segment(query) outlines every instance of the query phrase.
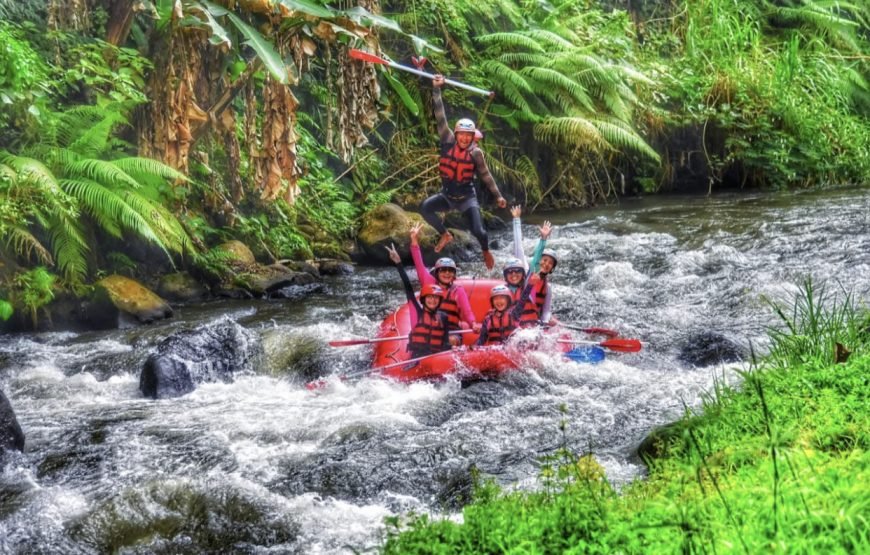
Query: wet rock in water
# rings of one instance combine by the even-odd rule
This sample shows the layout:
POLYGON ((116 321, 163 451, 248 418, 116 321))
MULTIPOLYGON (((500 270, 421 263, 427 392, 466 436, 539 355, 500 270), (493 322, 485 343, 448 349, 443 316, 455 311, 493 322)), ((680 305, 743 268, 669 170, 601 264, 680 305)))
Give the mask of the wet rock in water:
POLYGON ((0 459, 4 450, 12 450, 23 451, 25 442, 25 437, 10 403, 1 389, 0 392, 0 459))
POLYGON ((745 349, 717 332, 706 331, 692 334, 684 341, 684 346, 680 349, 679 360, 687 364, 698 367, 702 367, 725 363, 737 362, 745 359, 746 354, 745 349))
POLYGON ((220 381, 231 384, 236 374, 252 372, 262 356, 262 348, 257 334, 226 318, 214 323, 192 330, 180 332, 165 339, 157 346, 157 352, 148 358, 140 376, 140 389, 145 396, 155 398, 177 397, 192 392, 197 384, 220 381))
POLYGON ((392 265, 385 247, 394 244, 405 262, 411 264, 409 230, 412 224, 424 223, 419 239, 424 261, 431 266, 441 256, 451 257, 458 261, 467 261, 478 257, 474 250, 479 250, 476 240, 469 234, 463 231, 451 228, 454 239, 441 253, 434 253, 433 249, 439 238, 439 234, 425 222, 420 214, 407 212, 395 204, 388 203, 377 207, 364 216, 362 227, 358 236, 359 243, 367 257, 364 261, 392 265))
POLYGON ((262 338, 266 371, 274 375, 294 374, 299 376, 306 381, 319 376, 324 373, 325 353, 326 349, 322 338, 288 333, 288 328, 276 328, 264 332, 262 338))
POLYGON ((321 293, 324 289, 324 283, 312 283, 305 285, 290 285, 276 290, 269 293, 268 298, 275 299, 300 300, 316 293, 321 293))
POLYGON ((94 291, 90 299, 90 305, 84 318, 98 328, 119 327, 123 322, 133 320, 143 323, 148 323, 173 316, 173 310, 166 301, 133 279, 117 275, 111 275, 97 282, 94 287, 94 291))
POLYGON ((148 483, 135 489, 126 489, 104 502, 69 526, 70 534, 79 542, 99 553, 217 553, 221 552, 251 553, 293 542, 298 538, 300 527, 283 505, 279 507, 267 497, 255 497, 253 493, 225 485, 216 485, 210 482, 199 483, 179 480, 148 483))
POLYGON ((177 272, 162 276, 158 283, 157 292, 161 297, 178 302, 186 302, 197 301, 205 299, 209 293, 207 288, 187 272, 177 272))
POLYGON ((319 273, 323 275, 350 275, 354 273, 354 268, 352 264, 341 260, 331 259, 322 259, 317 262, 319 273))

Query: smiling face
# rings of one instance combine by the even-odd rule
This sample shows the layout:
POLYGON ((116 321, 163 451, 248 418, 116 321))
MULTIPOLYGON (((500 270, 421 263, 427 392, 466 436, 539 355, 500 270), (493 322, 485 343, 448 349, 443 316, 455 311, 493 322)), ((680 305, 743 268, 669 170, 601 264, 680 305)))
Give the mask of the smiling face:
POLYGON ((438 282, 442 285, 448 286, 452 284, 455 279, 456 275, 456 271, 451 268, 439 268, 436 273, 436 277, 438 282))
POLYGON ((461 149, 467 149, 470 145, 474 137, 473 133, 469 132, 456 132, 455 136, 457 144, 461 149))
POLYGON ((524 275, 523 270, 511 268, 505 271, 505 277, 507 282, 511 285, 518 285, 522 282, 524 275))
POLYGON ((509 305, 510 299, 505 296, 497 296, 492 299, 492 304, 495 309, 499 311, 503 311, 507 309, 509 305))
POLYGON ((424 299, 424 303, 426 308, 432 311, 436 311, 441 302, 441 297, 437 295, 427 295, 424 299))
POLYGON ((544 255, 541 259, 540 264, 540 268, 541 272, 547 274, 552 273, 556 265, 556 261, 552 257, 548 255, 544 255))

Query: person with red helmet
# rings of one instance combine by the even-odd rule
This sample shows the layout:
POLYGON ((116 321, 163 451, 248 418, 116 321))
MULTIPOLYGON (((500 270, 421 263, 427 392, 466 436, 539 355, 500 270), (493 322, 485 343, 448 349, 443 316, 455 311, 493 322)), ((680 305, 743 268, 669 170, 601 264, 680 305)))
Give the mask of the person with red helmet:
POLYGON ((421 284, 433 283, 441 286, 445 291, 445 296, 440 309, 447 314, 451 330, 460 329, 470 329, 476 322, 466 291, 462 286, 455 284, 455 280, 458 269, 454 261, 446 257, 438 259, 431 270, 427 270, 423 260, 418 238, 423 224, 414 224, 410 230, 410 251, 419 280, 421 284))
POLYGON ((409 334, 408 349, 412 359, 440 352, 451 349, 450 331, 447 315, 439 309, 444 297, 444 290, 437 284, 429 283, 422 286, 418 301, 409 278, 401 262, 401 258, 394 246, 386 248, 392 261, 396 266, 403 284, 408 302, 417 318, 409 334))
POLYGON ((485 317, 482 324, 477 325, 475 331, 479 332, 478 345, 495 345, 504 343, 520 324, 520 318, 524 307, 538 280, 531 278, 523 288, 522 294, 518 302, 513 302, 513 295, 507 285, 497 285, 492 288, 490 294, 491 309, 485 317))
POLYGON ((442 191, 426 199, 421 206, 421 212, 425 220, 441 234, 439 241, 435 248, 436 253, 441 251, 453 238, 436 213, 455 210, 465 215, 469 221, 471 232, 477 239, 481 246, 486 267, 491 270, 494 265, 494 258, 489 249, 488 236, 484 227, 474 186, 473 179, 476 174, 496 199, 496 204, 501 208, 505 208, 507 204, 488 168, 482 151, 476 144, 476 126, 472 120, 465 118, 459 119, 451 133, 441 95, 441 88, 444 83, 444 76, 436 75, 433 80, 433 96, 434 110, 440 142, 439 172, 442 180, 442 191))

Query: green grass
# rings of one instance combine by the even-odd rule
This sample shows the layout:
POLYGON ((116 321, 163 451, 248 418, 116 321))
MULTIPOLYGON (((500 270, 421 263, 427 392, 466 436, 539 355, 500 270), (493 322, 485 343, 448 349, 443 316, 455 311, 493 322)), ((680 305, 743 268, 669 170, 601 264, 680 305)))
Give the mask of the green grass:
POLYGON ((554 454, 541 479, 542 491, 506 493, 490 482, 479 485, 473 502, 463 509, 463 525, 444 519, 413 515, 389 520, 385 553, 866 553, 870 552, 870 368, 867 326, 854 325, 865 320, 848 295, 836 298, 807 282, 791 309, 776 308, 785 326, 771 332, 772 354, 754 363, 738 388, 718 384, 696 413, 688 410, 684 418, 656 438, 648 477, 615 492, 591 456, 580 458, 565 451, 554 454), (834 344, 845 344, 853 353, 846 362, 836 363, 834 344))

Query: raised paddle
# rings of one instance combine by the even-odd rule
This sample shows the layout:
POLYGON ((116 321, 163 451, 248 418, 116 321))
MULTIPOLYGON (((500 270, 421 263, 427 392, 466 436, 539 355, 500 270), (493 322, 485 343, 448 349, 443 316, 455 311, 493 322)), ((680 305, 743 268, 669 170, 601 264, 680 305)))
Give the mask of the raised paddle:
MULTIPOLYGON (((362 50, 354 49, 350 49, 349 52, 350 57, 358 60, 385 65, 400 70, 405 71, 422 77, 435 78, 434 74, 429 73, 397 63, 362 50)), ((444 79, 445 84, 451 85, 460 88, 485 96, 494 97, 495 93, 456 81, 449 79, 444 79)))
MULTIPOLYGON (((382 337, 371 339, 362 339, 342 340, 330 341, 329 345, 333 347, 339 347, 360 345, 384 342, 388 341, 409 339, 409 335, 404 335, 400 336, 382 337)), ((449 334, 459 335, 460 334, 472 333, 474 331, 470 329, 465 329, 463 330, 458 330, 450 331, 449 334)))
POLYGON ((588 341, 584 340, 564 339, 558 339, 557 343, 574 344, 585 344, 594 345, 618 352, 638 352, 642 349, 642 345, 640 341, 636 339, 629 339, 616 338, 598 342, 588 341))

